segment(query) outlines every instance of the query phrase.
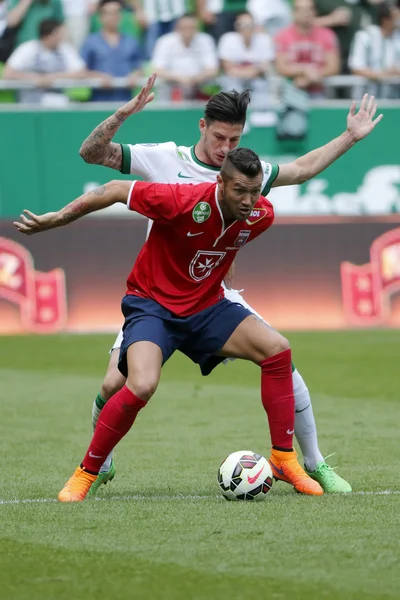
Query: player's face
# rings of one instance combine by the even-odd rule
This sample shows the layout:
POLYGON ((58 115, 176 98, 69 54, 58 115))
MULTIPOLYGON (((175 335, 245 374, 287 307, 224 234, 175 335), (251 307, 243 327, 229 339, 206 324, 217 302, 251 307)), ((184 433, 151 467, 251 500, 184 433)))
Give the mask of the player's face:
POLYGON ((235 170, 233 176, 228 178, 223 178, 219 174, 217 178, 220 192, 220 205, 225 221, 238 220, 243 221, 250 217, 251 212, 261 193, 262 188, 263 176, 262 172, 255 177, 249 177, 235 170))
POLYGON ((203 118, 200 122, 201 142, 203 151, 211 165, 220 167, 227 153, 238 146, 243 130, 243 125, 239 124, 234 124, 217 121, 212 121, 209 126, 203 118))

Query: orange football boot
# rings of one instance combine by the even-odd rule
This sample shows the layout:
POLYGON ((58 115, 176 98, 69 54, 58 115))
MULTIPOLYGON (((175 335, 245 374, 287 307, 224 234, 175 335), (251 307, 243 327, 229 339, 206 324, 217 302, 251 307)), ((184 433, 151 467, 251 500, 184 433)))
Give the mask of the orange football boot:
POLYGON ((297 452, 294 450, 290 452, 285 452, 272 449, 269 462, 275 479, 283 481, 292 485, 298 492, 309 495, 314 495, 319 496, 324 494, 323 489, 318 482, 312 479, 308 476, 299 463, 297 459, 297 452))
POLYGON ((97 476, 89 473, 79 466, 74 473, 66 483, 58 495, 58 500, 61 502, 78 502, 84 500, 92 485, 97 478, 97 476))

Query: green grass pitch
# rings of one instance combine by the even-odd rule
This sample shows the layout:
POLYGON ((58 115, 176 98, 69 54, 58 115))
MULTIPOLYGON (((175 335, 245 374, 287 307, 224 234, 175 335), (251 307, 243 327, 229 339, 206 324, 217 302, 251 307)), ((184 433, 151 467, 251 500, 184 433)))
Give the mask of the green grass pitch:
POLYGON ((112 336, 0 337, 0 600, 118 600, 122 599, 163 600, 265 599, 270 600, 379 600, 400 598, 400 464, 399 331, 290 333, 294 360, 311 390, 322 452, 338 452, 331 460, 352 484, 355 492, 348 496, 301 497, 284 483, 275 483, 265 503, 228 503, 218 495, 216 468, 229 452, 247 448, 268 455, 269 433, 259 397, 259 375, 257 367, 240 361, 218 368, 210 378, 203 378, 187 359, 177 354, 165 367, 158 392, 116 451, 117 478, 101 490, 101 500, 63 506, 53 499, 84 454, 91 435, 91 406, 103 378, 112 336))

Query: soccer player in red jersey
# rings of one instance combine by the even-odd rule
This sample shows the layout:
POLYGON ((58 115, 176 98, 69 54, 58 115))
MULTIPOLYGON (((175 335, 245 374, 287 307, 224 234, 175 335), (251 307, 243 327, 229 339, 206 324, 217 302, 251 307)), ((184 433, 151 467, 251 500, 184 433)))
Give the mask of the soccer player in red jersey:
POLYGON ((139 212, 154 221, 150 234, 141 251, 128 278, 126 295, 121 304, 125 319, 119 364, 120 371, 126 378, 126 384, 108 402, 101 413, 91 442, 82 462, 57 496, 62 503, 80 501, 85 498, 96 478, 105 458, 132 426, 139 412, 154 394, 160 378, 162 366, 177 349, 199 364, 203 375, 209 374, 216 365, 227 357, 250 360, 261 367, 261 398, 268 417, 272 446, 270 462, 276 477, 289 483, 298 491, 310 495, 323 495, 323 488, 308 475, 299 464, 293 445, 294 423, 294 399, 291 364, 291 351, 287 340, 240 304, 228 300, 221 285, 239 249, 270 227, 274 218, 273 207, 267 199, 260 195, 263 182, 263 167, 257 155, 247 148, 237 148, 226 155, 215 183, 197 184, 164 184, 141 182, 114 181, 82 196, 58 212, 39 216, 27 211, 15 225, 20 232, 31 234, 67 224, 89 213, 119 202, 127 202, 128 208, 139 212), (253 209, 257 210, 257 217, 253 218, 253 209))
MULTIPOLYGON (((113 138, 125 120, 144 109, 154 96, 152 89, 155 79, 153 74, 138 95, 97 126, 83 143, 80 152, 86 162, 100 165, 156 183, 214 183, 226 153, 239 145, 245 124, 250 95, 248 90, 243 92, 221 92, 213 96, 206 105, 203 118, 199 122, 200 136, 196 144, 189 146, 178 145, 172 141, 162 143, 130 144, 114 143, 113 138)), ((354 101, 347 118, 347 128, 340 136, 288 164, 278 165, 262 161, 264 171, 262 195, 267 196, 271 188, 302 183, 317 175, 371 132, 383 116, 374 117, 377 106, 373 98, 365 95, 356 114, 354 101)), ((351 493, 351 486, 327 464, 319 447, 316 423, 314 417, 311 397, 305 381, 293 364, 292 372, 295 401, 295 436, 301 449, 306 472, 319 483, 326 493, 351 493)), ((118 367, 119 355, 122 338, 122 328, 111 350, 108 368, 100 390, 94 401, 92 411, 92 423, 94 428, 105 404, 126 382, 118 367)), ((114 459, 111 452, 101 467, 98 477, 89 494, 95 495, 102 484, 112 480, 116 472, 114 459)), ((225 297, 248 308, 255 316, 260 316, 232 286, 231 270, 223 282, 225 297)), ((129 124, 134 136, 134 118, 129 124)), ((145 141, 156 142, 156 138, 145 141)))

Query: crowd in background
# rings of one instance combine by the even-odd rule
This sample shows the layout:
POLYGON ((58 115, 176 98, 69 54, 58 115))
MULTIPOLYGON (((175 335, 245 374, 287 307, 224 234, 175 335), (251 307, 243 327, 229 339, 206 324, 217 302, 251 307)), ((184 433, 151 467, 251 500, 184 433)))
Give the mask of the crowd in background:
POLYGON ((66 103, 68 99, 123 102, 129 100, 142 77, 154 70, 158 75, 157 97, 164 100, 204 99, 219 89, 243 89, 249 87, 253 90, 253 106, 261 108, 267 106, 273 75, 282 76, 313 98, 323 98, 326 93, 324 81, 327 77, 340 74, 360 75, 368 80, 367 91, 386 98, 400 98, 400 85, 396 85, 396 77, 400 77, 400 0, 205 0, 163 0, 81 0, 0 0, 0 76, 8 80, 21 80, 34 84, 18 92, 19 101, 53 105, 66 103), (95 79, 102 87, 76 89, 67 94, 54 87, 54 81, 95 79), (113 78, 121 78, 121 87, 113 87, 113 78))

